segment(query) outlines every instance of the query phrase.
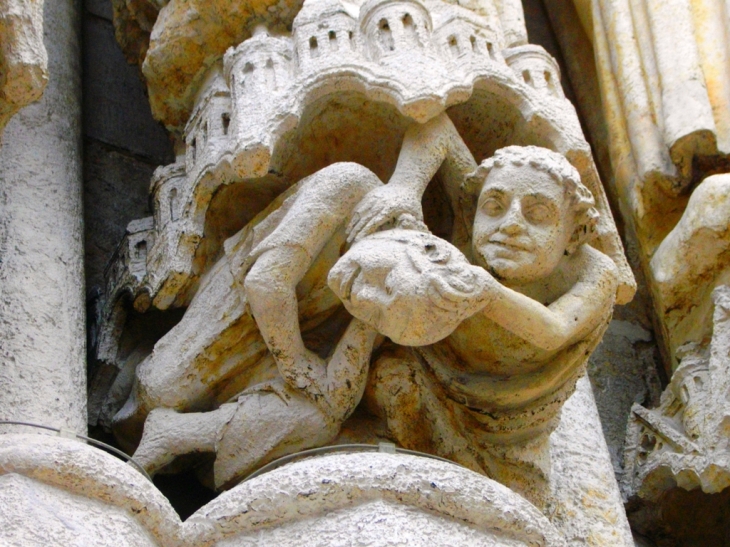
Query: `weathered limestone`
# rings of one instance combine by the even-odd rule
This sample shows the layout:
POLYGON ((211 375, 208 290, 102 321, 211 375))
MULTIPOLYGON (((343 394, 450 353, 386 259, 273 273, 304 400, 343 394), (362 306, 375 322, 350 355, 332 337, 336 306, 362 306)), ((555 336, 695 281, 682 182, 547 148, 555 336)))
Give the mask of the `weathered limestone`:
POLYGON ((247 481, 200 509, 183 523, 161 493, 136 470, 103 452, 68 439, 34 435, 6 435, 0 438, 0 497, 6 509, 0 517, 0 540, 6 546, 39 547, 43 545, 83 545, 93 538, 94 545, 189 547, 245 545, 336 545, 368 540, 378 545, 441 545, 453 543, 511 547, 562 547, 567 545, 555 527, 533 506, 518 495, 494 481, 448 462, 401 454, 373 453, 330 454, 293 463, 247 481))
MULTIPOLYGON (((114 0, 115 22, 118 38, 130 62, 139 62, 148 84, 151 105, 155 117, 172 129, 181 129, 190 115, 199 86, 210 66, 211 59, 219 57, 230 47, 235 46, 250 37, 257 26, 263 24, 273 33, 287 32, 302 6, 300 0, 282 1, 265 0, 233 4, 227 0, 206 1, 154 0, 114 0)), ((524 45, 527 41, 522 6, 520 0, 498 0, 494 2, 465 2, 465 8, 497 21, 502 28, 506 47, 524 45)), ((356 2, 350 11, 354 11, 361 2, 356 2)))
MULTIPOLYGON (((580 433, 576 422, 598 429, 594 401, 584 398, 552 451, 549 436, 559 425, 561 411, 606 327, 615 302, 631 299, 635 286, 576 114, 561 90, 557 63, 540 47, 527 45, 519 2, 485 2, 471 9, 434 0, 370 0, 360 5, 311 0, 294 17, 290 35, 279 28, 279 4, 264 21, 239 12, 250 27, 222 56, 219 46, 230 38, 221 32, 188 58, 184 77, 168 77, 189 43, 180 31, 206 34, 216 25, 206 18, 186 28, 180 15, 203 7, 172 1, 161 10, 143 66, 156 114, 179 131, 176 162, 157 171, 152 181, 153 217, 132 222, 110 268, 97 350, 103 366, 92 391, 92 422, 111 426, 120 443, 151 472, 173 472, 194 462, 196 453, 215 453, 215 460, 196 469, 202 480, 219 490, 234 488, 245 475, 280 456, 336 442, 392 440, 405 447, 437 454, 498 480, 537 505, 582 545, 630 544, 605 444, 595 453, 567 448, 580 433), (134 327, 134 318, 184 308, 182 318, 163 336, 134 327), (580 470, 576 478, 551 476, 561 465, 580 470), (592 509, 602 498, 605 509, 592 509)), ((289 538, 298 528, 281 523, 275 538, 289 538)))
POLYGON ((181 538, 179 517, 159 490, 135 469, 103 451, 75 440, 34 434, 8 434, 0 436, 0 496, 4 509, 0 518, 0 540, 4 545, 30 547, 46 545, 122 545, 126 547, 176 547, 185 545, 181 538))
POLYGON ((714 308, 713 337, 709 350, 694 343, 682 349, 680 366, 675 372, 658 408, 651 411, 635 404, 629 428, 626 459, 627 469, 624 487, 628 495, 637 494, 654 502, 665 492, 676 485, 688 490, 700 488, 707 493, 719 493, 730 485, 730 436, 727 429, 730 418, 727 395, 730 384, 730 367, 728 361, 730 290, 727 286, 721 286, 713 291, 714 308))
POLYGON ((454 544, 507 546, 567 546, 560 534, 536 508, 502 485, 468 470, 446 462, 400 454, 371 453, 322 456, 293 463, 241 484, 204 507, 186 521, 184 526, 192 532, 188 537, 196 546, 202 538, 213 538, 217 545, 255 545, 263 540, 266 544, 327 546, 361 541, 384 546, 407 545, 425 546, 454 544))
MULTIPOLYGON (((714 406, 723 397, 713 386, 722 376, 708 374, 708 359, 722 359, 715 347, 723 348, 722 305, 716 301, 714 316, 712 294, 728 282, 730 267, 727 251, 729 236, 727 156, 730 151, 730 60, 728 56, 727 4, 716 0, 674 0, 669 2, 609 0, 574 3, 592 41, 608 133, 614 188, 631 236, 635 238, 653 302, 661 350, 671 381, 657 410, 633 409, 627 444, 626 493, 654 500, 678 484, 687 489, 701 487, 704 492, 718 492, 729 485, 724 477, 729 450, 718 438, 723 427, 700 418, 702 405, 714 406)), ((718 370, 724 367, 716 360, 718 370)))
POLYGON ((571 547, 594 546, 634 546, 632 536, 623 509, 621 495, 611 464, 589 380, 585 376, 578 380, 575 393, 567 400, 563 408, 560 423, 550 438, 552 456, 550 508, 546 511, 551 521, 558 529, 571 547))
POLYGON ((0 137, 8 120, 21 108, 40 98, 48 82, 48 57, 43 40, 43 14, 44 0, 3 0, 0 4, 0 137))
POLYGON ((45 2, 43 23, 49 54, 49 84, 41 101, 27 107, 15 116, 6 127, 0 152, 0 359, 0 419, 16 419, 69 428, 82 433, 86 431, 85 379, 85 332, 83 276, 80 113, 80 65, 77 3, 70 1, 45 2))
MULTIPOLYGON (((711 330, 711 307, 709 295, 724 267, 713 243, 694 240, 692 263, 705 274, 701 283, 707 290, 694 290, 697 284, 680 274, 673 280, 673 273, 679 268, 670 265, 686 258, 687 254, 678 241, 689 241, 688 229, 700 233, 705 220, 708 230, 716 232, 725 221, 720 203, 714 210, 713 189, 719 182, 713 179, 698 185, 706 176, 725 171, 729 149, 730 97, 727 50, 726 7, 724 3, 710 0, 660 2, 642 1, 631 7, 624 0, 607 0, 593 3, 590 17, 593 27, 590 32, 595 50, 604 111, 609 129, 609 145, 615 177, 615 187, 625 216, 637 238, 660 326, 664 356, 671 371, 677 366, 676 350, 685 343, 708 341, 711 330), (696 190, 700 193, 688 203, 689 194, 696 190), (698 217, 698 207, 707 209, 698 217)), ((577 3, 577 8, 585 14, 585 4, 577 3)))

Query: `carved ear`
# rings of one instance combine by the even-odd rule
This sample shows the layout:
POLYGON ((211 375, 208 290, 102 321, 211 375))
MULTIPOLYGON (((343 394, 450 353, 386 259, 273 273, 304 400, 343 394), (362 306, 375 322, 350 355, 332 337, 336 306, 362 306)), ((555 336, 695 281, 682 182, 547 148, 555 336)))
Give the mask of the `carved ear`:
POLYGON ((588 242, 595 237, 596 229, 599 217, 599 212, 593 207, 590 208, 576 215, 575 221, 577 225, 571 236, 565 250, 566 255, 573 254, 578 248, 581 245, 588 242))

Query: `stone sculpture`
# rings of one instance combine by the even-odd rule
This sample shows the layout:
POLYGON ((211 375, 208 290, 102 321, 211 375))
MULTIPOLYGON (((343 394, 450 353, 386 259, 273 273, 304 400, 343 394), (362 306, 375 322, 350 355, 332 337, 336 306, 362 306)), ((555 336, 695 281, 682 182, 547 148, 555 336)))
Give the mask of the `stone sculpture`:
POLYGON ((723 285, 714 289, 712 296, 714 304, 712 341, 709 347, 694 343, 686 344, 680 351, 680 363, 662 397, 658 408, 646 409, 639 405, 633 405, 627 434, 626 471, 623 487, 627 495, 637 495, 654 502, 668 489, 676 485, 688 490, 700 488, 707 493, 719 493, 730 485, 730 445, 727 432, 727 424, 730 417, 726 396, 730 382, 728 356, 730 296, 728 287, 723 285))
POLYGON ((477 203, 469 256, 491 274, 480 278, 486 284, 487 304, 460 324, 445 341, 406 352, 403 348, 387 348, 375 359, 367 398, 369 408, 387 420, 388 433, 404 446, 438 454, 496 478, 534 500, 539 499, 538 485, 547 479, 546 437, 557 424, 560 406, 570 394, 586 360, 602 336, 612 311, 617 283, 616 267, 605 255, 586 245, 598 216, 591 194, 580 182, 577 172, 565 159, 547 149, 508 147, 486 161, 468 180, 477 203))
MULTIPOLYGON (((387 335, 393 343, 420 348, 403 359, 401 347, 381 351, 370 377, 368 407, 385 419, 388 435, 404 446, 439 454, 492 476, 537 500, 532 479, 522 479, 526 471, 511 469, 498 447, 508 446, 516 460, 547 461, 534 440, 544 443, 591 350, 595 347, 610 317, 617 286, 616 268, 610 258, 587 246, 598 217, 591 194, 567 160, 552 151, 535 147, 511 147, 501 150, 463 181, 459 203, 467 216, 477 207, 465 251, 478 265, 471 265, 459 249, 430 234, 421 221, 420 197, 444 159, 469 153, 447 116, 442 115, 423 125, 415 124, 407 131, 398 165, 388 185, 382 186, 375 175, 357 164, 335 164, 306 179, 234 237, 229 254, 215 266, 180 323, 157 345, 152 357, 139 366, 135 393, 116 419, 118 423, 135 422, 151 408, 135 458, 152 473, 186 452, 215 452, 214 481, 217 488, 226 487, 275 457, 333 441, 362 398, 375 334, 387 335), (247 386, 237 400, 206 413, 177 413, 195 408, 195 390, 185 389, 190 383, 225 384, 222 374, 210 366, 196 371, 180 360, 172 367, 169 350, 182 342, 197 361, 204 346, 198 328, 223 294, 250 307, 249 329, 258 329, 279 372, 269 381, 247 386), (305 347, 299 326, 304 320, 296 300, 304 278, 311 291, 322 290, 326 279, 353 318, 326 361, 305 347), (353 245, 343 256, 322 250, 334 241, 341 250, 347 223, 353 245), (193 328, 195 336, 178 339, 193 328)), ((229 315, 224 327, 230 330, 235 315, 229 315)))
POLYGON ((723 328, 712 292, 728 283, 729 177, 727 159, 730 148, 730 64, 727 56, 726 3, 715 0, 665 2, 600 0, 591 3, 575 2, 594 47, 616 194, 636 246, 654 308, 655 325, 666 374, 671 380, 658 408, 651 410, 637 406, 633 407, 626 444, 627 475, 624 493, 654 500, 678 484, 714 493, 726 487, 727 449, 719 448, 716 425, 679 424, 683 407, 690 416, 700 401, 713 401, 712 381, 703 379, 710 354, 723 343, 719 338, 723 328), (684 460, 676 454, 694 454, 684 460), (683 393, 690 389, 691 401, 683 393), (676 463, 665 465, 676 456, 676 463))
MULTIPOLYGON (((230 488, 250 472, 279 456, 329 443, 385 441, 445 457, 498 480, 543 508, 550 498, 548 437, 558 424, 562 403, 570 396, 610 318, 614 303, 629 300, 635 288, 591 156, 573 109, 562 94, 556 62, 540 47, 527 45, 511 2, 482 3, 474 10, 434 0, 370 0, 362 5, 308 0, 294 19, 290 37, 273 23, 228 50, 203 78, 181 135, 176 163, 156 171, 152 186, 154 216, 129 225, 128 234, 110 268, 97 347, 102 363, 91 390, 90 414, 112 429, 120 443, 151 472, 173 472, 194 462, 202 478, 217 489, 230 488), (167 332, 139 334, 146 315, 165 312, 171 318, 167 332), (189 454, 216 453, 212 461, 189 454)), ((175 103, 170 123, 185 113, 184 101, 175 103)), ((168 15, 183 5, 170 1, 168 15)))

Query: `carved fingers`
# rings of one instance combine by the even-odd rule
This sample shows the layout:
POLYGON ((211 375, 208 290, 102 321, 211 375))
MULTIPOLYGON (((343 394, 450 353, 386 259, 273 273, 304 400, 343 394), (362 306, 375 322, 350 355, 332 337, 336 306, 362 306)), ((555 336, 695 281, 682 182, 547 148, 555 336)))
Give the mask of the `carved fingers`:
POLYGON ((384 227, 393 227, 401 215, 410 215, 418 221, 422 221, 423 215, 419 197, 413 191, 404 188, 386 185, 375 189, 368 193, 356 207, 347 229, 347 241, 351 243, 378 231, 384 227))

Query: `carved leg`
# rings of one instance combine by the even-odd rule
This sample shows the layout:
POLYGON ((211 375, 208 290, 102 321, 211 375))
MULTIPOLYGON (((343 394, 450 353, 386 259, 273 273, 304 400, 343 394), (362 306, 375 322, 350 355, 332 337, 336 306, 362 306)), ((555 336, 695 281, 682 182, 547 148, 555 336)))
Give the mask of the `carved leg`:
POLYGON ((339 424, 334 424, 322 410, 299 391, 291 388, 278 379, 246 391, 239 397, 234 414, 222 431, 216 447, 216 459, 214 465, 214 476, 216 489, 222 490, 234 485, 251 472, 280 457, 318 446, 325 445, 332 441, 339 430, 339 424))
POLYGON ((250 252, 256 260, 247 271, 242 267, 238 274, 246 277, 238 280, 243 283, 246 296, 257 325, 279 369, 281 375, 293 388, 306 389, 316 396, 326 382, 324 363, 304 346, 300 331, 297 286, 327 243, 348 220, 351 212, 365 194, 383 183, 366 168, 354 163, 338 163, 319 171, 302 182, 291 203, 285 203, 286 213, 274 230, 250 252))
POLYGON ((236 405, 222 405, 218 410, 201 413, 179 413, 169 408, 159 408, 151 411, 145 422, 142 439, 133 457, 151 476, 181 455, 198 452, 214 452, 221 431, 235 413, 236 405))

